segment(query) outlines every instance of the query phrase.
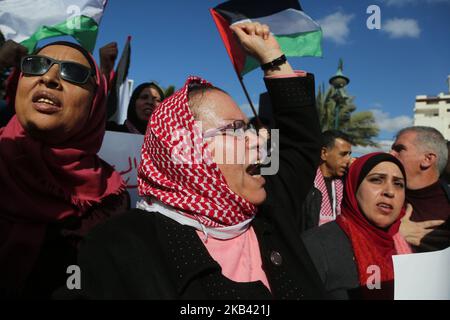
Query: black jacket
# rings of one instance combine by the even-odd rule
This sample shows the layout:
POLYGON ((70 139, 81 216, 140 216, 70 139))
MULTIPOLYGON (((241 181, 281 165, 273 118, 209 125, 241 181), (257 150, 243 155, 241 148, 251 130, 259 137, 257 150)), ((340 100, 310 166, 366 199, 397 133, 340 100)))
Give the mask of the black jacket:
POLYGON ((336 221, 333 221, 309 230, 302 234, 302 239, 324 284, 326 292, 326 299, 332 299, 345 300, 349 299, 353 300, 357 299, 372 300, 392 300, 394 297, 394 280, 381 282, 380 287, 378 289, 360 285, 357 263, 354 253, 351 241, 336 221))
POLYGON ((221 275, 220 267, 211 257, 193 228, 181 225, 159 214, 134 210, 99 227, 87 237, 81 249, 79 260, 82 276, 82 290, 69 293, 82 298, 161 299, 319 299, 324 297, 323 285, 300 237, 298 226, 301 221, 301 204, 312 185, 319 159, 320 145, 320 130, 315 105, 314 78, 310 73, 307 77, 274 79, 265 79, 274 109, 274 117, 280 132, 280 167, 277 175, 266 177, 267 198, 252 223, 259 242, 263 266, 271 288, 270 293, 261 282, 236 283, 221 275))
POLYGON ((302 217, 303 215, 302 223, 299 227, 301 232, 311 229, 315 227, 319 226, 320 217, 320 213, 322 202, 323 197, 322 193, 318 189, 313 186, 308 193, 302 206, 302 217))
POLYGON ((306 231, 301 235, 305 245, 325 286, 327 298, 334 299, 346 299, 355 298, 356 293, 354 289, 359 287, 358 273, 350 240, 344 232, 335 221, 333 221, 306 231))

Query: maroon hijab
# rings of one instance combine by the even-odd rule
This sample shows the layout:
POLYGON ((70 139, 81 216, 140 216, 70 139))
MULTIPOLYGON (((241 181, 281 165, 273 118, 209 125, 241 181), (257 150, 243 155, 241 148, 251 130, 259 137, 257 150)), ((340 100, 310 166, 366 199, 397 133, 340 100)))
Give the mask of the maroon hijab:
POLYGON ((398 232, 401 218, 405 214, 405 210, 403 209, 397 220, 386 230, 382 230, 374 225, 365 217, 358 204, 356 197, 357 191, 362 181, 373 168, 378 164, 385 161, 392 162, 398 166, 402 172, 406 181, 406 175, 403 166, 396 158, 389 154, 385 153, 371 153, 357 159, 351 166, 347 178, 345 182, 344 193, 341 209, 341 213, 336 220, 339 225, 350 239, 354 253, 358 271, 360 285, 366 288, 367 280, 373 274, 367 271, 369 266, 378 266, 380 269, 381 282, 389 281, 393 280, 394 276, 392 260, 392 255, 396 254, 393 236, 398 232))
POLYGON ((74 48, 82 53, 96 72, 96 88, 88 120, 79 133, 60 144, 50 146, 28 135, 15 115, 6 126, 0 130, 0 181, 2 188, 0 194, 0 288, 18 288, 23 285, 38 255, 44 237, 47 224, 72 216, 79 217, 94 205, 99 203, 107 196, 121 193, 124 189, 124 184, 119 174, 112 167, 97 156, 104 137, 106 110, 105 106, 106 88, 106 81, 91 55, 78 45, 65 42, 56 42, 48 45, 64 45, 74 48))

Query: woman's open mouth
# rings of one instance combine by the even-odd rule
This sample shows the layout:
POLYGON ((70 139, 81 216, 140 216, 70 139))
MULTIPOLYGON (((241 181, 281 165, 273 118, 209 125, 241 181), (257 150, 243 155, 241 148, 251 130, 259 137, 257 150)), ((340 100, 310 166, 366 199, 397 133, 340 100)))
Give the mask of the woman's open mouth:
POLYGON ((258 164, 260 163, 256 164, 252 164, 247 167, 245 171, 246 171, 247 174, 251 176, 251 178, 255 181, 262 187, 263 187, 265 183, 265 179, 261 174, 261 170, 262 164, 258 164))
POLYGON ((152 112, 153 114, 154 108, 152 107, 150 108, 144 108, 143 111, 145 116, 151 116, 152 112))
POLYGON ((48 114, 52 114, 58 112, 61 108, 61 101, 55 96, 45 91, 39 91, 34 94, 32 98, 33 106, 34 109, 41 113, 48 114))
POLYGON ((393 206, 389 204, 385 203, 378 203, 377 206, 379 210, 386 214, 390 214, 393 210, 393 206))
POLYGON ((246 173, 252 176, 256 176, 261 174, 261 164, 257 163, 259 164, 253 164, 249 165, 246 169, 246 173))

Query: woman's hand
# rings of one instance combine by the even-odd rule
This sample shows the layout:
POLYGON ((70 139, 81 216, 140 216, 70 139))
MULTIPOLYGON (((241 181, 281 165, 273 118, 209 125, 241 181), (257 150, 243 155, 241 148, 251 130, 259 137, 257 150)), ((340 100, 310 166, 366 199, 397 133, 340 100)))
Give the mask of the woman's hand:
POLYGON ((20 63, 22 57, 27 54, 27 48, 17 43, 12 40, 7 40, 0 48, 0 68, 18 67, 20 63))
POLYGON ((242 23, 234 25, 230 27, 234 32, 238 38, 242 46, 246 52, 254 57, 262 64, 267 63, 277 58, 283 54, 278 43, 271 33, 267 25, 256 22, 252 23, 242 23))
MULTIPOLYGON (((241 23, 233 25, 230 27, 237 37, 244 50, 250 55, 254 57, 262 64, 268 63, 280 57, 283 53, 277 41, 271 33, 268 26, 257 22, 253 22, 249 23, 241 23)), ((289 74, 293 74, 294 72, 288 62, 284 63, 284 64, 274 68, 273 70, 269 70, 264 73, 267 76, 289 74)))
POLYGON ((103 73, 104 74, 108 77, 110 73, 114 68, 115 62, 118 55, 118 50, 117 43, 115 42, 111 42, 99 49, 100 63, 100 67, 103 73))

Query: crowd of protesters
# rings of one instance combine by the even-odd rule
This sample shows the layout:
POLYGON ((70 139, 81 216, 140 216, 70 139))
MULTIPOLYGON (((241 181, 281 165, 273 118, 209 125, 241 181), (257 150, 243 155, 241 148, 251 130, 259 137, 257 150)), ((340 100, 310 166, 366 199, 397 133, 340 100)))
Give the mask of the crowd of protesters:
POLYGON ((132 94, 124 124, 107 121, 107 103, 117 51, 116 44, 108 44, 100 50, 100 67, 92 55, 80 46, 69 42, 52 42, 27 56, 25 48, 9 40, 0 46, 0 69, 13 68, 2 85, 0 147, 0 298, 121 299, 393 299, 394 270, 391 256, 444 249, 450 246, 449 144, 435 128, 409 126, 398 133, 390 153, 372 153, 352 159, 352 140, 345 133, 334 130, 321 133, 316 109, 313 73, 293 70, 267 26, 256 23, 243 23, 230 27, 243 49, 262 65, 279 139, 274 145, 279 164, 277 174, 264 176, 262 145, 270 144, 273 138, 257 119, 250 121, 226 92, 200 77, 189 77, 183 87, 168 98, 156 82, 150 81, 139 85, 132 94), (143 198, 131 209, 130 199, 120 174, 98 156, 106 130, 145 135, 138 172, 139 195, 143 198), (173 160, 174 150, 180 150, 180 131, 193 138, 193 148, 200 151, 201 159, 184 158, 182 163, 173 160), (82 271, 80 290, 68 290, 66 268, 76 264, 82 271), (373 291, 368 286, 368 268, 375 265, 379 268, 381 282, 373 291), (223 162, 223 154, 233 155, 233 163, 223 162), (245 146, 244 152, 237 152, 234 146, 240 143, 245 146), (197 135, 201 121, 201 137, 197 135))

